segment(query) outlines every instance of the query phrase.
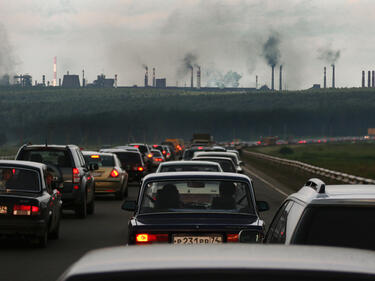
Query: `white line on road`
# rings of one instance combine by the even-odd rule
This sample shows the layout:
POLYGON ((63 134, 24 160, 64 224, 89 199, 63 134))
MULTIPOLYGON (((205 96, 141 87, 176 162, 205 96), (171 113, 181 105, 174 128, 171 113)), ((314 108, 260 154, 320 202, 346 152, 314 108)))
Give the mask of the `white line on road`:
POLYGON ((246 170, 246 172, 256 177, 263 182, 269 186, 273 189, 286 197, 289 196, 289 195, 269 182, 268 181, 264 179, 260 176, 252 171, 251 172, 248 168, 244 167, 244 170, 246 170))

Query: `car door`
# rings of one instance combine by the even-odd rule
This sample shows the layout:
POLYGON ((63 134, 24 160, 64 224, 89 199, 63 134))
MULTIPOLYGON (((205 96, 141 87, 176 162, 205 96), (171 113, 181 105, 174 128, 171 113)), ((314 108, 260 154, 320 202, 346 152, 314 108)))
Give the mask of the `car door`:
POLYGON ((87 166, 81 151, 78 149, 76 149, 77 157, 78 155, 79 165, 81 166, 81 170, 82 170, 86 179, 87 197, 87 202, 91 202, 94 198, 94 178, 92 177, 90 172, 87 166))
POLYGON ((281 207, 275 216, 272 222, 268 231, 265 239, 265 243, 269 243, 284 244, 286 240, 286 230, 287 220, 288 214, 293 204, 293 201, 289 200, 288 199, 281 207))

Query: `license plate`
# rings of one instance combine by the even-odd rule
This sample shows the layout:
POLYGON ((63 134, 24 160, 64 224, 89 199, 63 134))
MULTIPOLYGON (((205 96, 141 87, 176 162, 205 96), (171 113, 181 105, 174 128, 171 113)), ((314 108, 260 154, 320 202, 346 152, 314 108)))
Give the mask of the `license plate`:
POLYGON ((0 206, 0 214, 7 214, 7 206, 0 206))
POLYGON ((184 235, 174 235, 173 238, 173 243, 176 244, 214 244, 221 243, 224 241, 223 240, 222 236, 216 235, 204 235, 200 236, 184 235))
POLYGON ((93 176, 96 177, 100 177, 101 175, 101 173, 93 173, 93 176))

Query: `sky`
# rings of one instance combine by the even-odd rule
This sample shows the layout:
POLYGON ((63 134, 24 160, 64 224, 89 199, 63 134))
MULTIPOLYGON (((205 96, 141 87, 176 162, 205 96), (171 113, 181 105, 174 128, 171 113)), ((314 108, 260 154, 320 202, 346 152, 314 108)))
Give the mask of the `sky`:
POLYGON ((278 66, 283 65, 283 87, 291 90, 310 88, 314 83, 323 84, 323 67, 327 66, 327 84, 331 84, 331 63, 336 62, 336 87, 357 87, 361 85, 361 70, 375 70, 375 40, 373 29, 375 21, 375 1, 371 0, 220 0, 216 1, 204 0, 105 0, 0 0, 0 73, 23 74, 28 73, 40 82, 44 73, 47 80, 53 80, 53 57, 57 56, 57 75, 59 79, 67 72, 78 74, 84 69, 86 77, 90 83, 101 73, 113 78, 118 73, 118 84, 122 86, 143 85, 144 73, 143 65, 156 69, 156 77, 166 77, 169 86, 190 84, 189 72, 182 59, 189 53, 196 59, 191 63, 201 66, 203 87, 216 74, 224 74, 230 71, 241 74, 240 87, 254 87, 256 74, 259 78, 259 85, 270 85, 271 71, 267 58, 267 50, 276 51, 276 87, 278 87, 278 66), (265 47, 270 38, 274 44, 269 50, 265 47))

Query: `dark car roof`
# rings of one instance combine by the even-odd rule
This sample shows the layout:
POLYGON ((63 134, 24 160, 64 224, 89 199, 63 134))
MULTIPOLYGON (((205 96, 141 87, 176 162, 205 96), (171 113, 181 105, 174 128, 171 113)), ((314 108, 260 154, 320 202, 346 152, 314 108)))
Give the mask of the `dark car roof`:
POLYGON ((188 171, 186 172, 173 172, 157 173, 153 173, 146 176, 143 180, 144 182, 149 181, 157 181, 170 180, 193 179, 222 180, 243 181, 250 182, 250 178, 245 175, 235 173, 213 172, 188 171))
POLYGON ((120 247, 106 248, 89 252, 67 270, 64 276, 58 280, 64 280, 69 276, 82 274, 108 272, 137 272, 199 269, 261 270, 265 271, 274 270, 310 271, 333 272, 360 273, 375 275, 375 251, 327 247, 297 246, 255 245, 241 244, 235 245, 225 244, 223 245, 190 245, 186 246, 174 245, 160 245, 120 247))

